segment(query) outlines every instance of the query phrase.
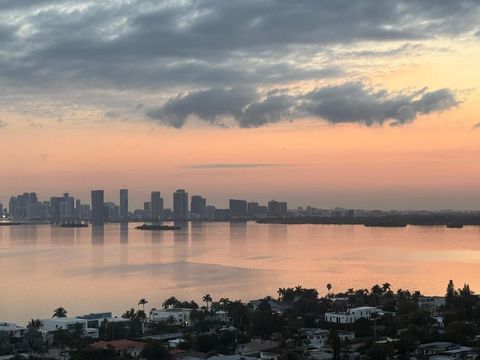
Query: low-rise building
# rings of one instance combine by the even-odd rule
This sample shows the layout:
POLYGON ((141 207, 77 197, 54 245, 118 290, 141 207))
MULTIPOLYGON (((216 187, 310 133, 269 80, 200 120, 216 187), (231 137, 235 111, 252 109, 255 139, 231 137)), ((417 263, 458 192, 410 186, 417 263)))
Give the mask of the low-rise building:
POLYGON ((279 343, 274 341, 254 340, 248 343, 238 345, 236 352, 240 355, 244 356, 248 356, 259 357, 262 352, 270 351, 274 349, 278 348, 279 343))
POLYGON ((128 340, 115 340, 113 341, 100 341, 95 343, 91 345, 92 349, 99 350, 109 349, 113 349, 118 354, 122 356, 129 356, 135 358, 139 357, 146 343, 128 340))
POLYGON ((191 309, 177 308, 170 309, 156 309, 151 311, 151 320, 154 322, 164 322, 171 321, 174 323, 186 324, 186 325, 190 324, 190 317, 191 309))
MULTIPOLYGON (((309 346, 318 349, 323 348, 327 345, 330 333, 330 331, 325 329, 313 328, 301 328, 300 333, 308 342, 309 346)), ((355 333, 350 331, 337 331, 337 334, 341 341, 347 340, 351 341, 355 339, 355 333)))
POLYGON ((344 312, 331 312, 325 313, 325 321, 330 323, 345 324, 351 324, 355 323, 359 319, 364 318, 369 320, 375 316, 381 315, 381 312, 377 307, 364 306, 350 309, 344 312))
POLYGON ((21 338, 23 337, 25 332, 25 328, 12 323, 2 322, 0 322, 0 335, 9 336, 7 337, 21 338))
POLYGON ((51 333, 58 330, 62 330, 73 331, 79 328, 83 331, 83 336, 88 337, 95 339, 99 338, 99 327, 92 328, 88 327, 88 321, 85 319, 77 317, 61 317, 59 318, 53 318, 42 320, 42 326, 45 333, 51 333))
POLYGON ((419 356, 430 359, 434 358, 438 360, 442 358, 460 359, 464 359, 468 355, 476 353, 473 348, 460 345, 449 342, 434 342, 418 345, 417 352, 419 356))

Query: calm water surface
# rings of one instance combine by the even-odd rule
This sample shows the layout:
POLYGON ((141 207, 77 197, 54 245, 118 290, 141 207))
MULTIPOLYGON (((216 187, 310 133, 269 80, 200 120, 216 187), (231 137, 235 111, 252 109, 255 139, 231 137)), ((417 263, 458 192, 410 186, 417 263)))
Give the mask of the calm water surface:
POLYGON ((134 229, 136 224, 110 224, 100 227, 69 229, 47 225, 0 227, 0 321, 10 321, 25 324, 31 317, 49 318, 54 307, 63 306, 73 315, 108 310, 120 315, 125 309, 136 305, 140 298, 147 298, 151 307, 160 307, 163 300, 173 295, 180 299, 200 301, 202 295, 208 292, 215 298, 226 297, 246 300, 270 294, 275 296, 277 288, 298 285, 317 288, 323 294, 326 283, 332 283, 335 290, 340 291, 352 287, 369 287, 376 283, 390 282, 394 288, 418 289, 427 294, 443 294, 448 280, 452 278, 459 287, 466 281, 480 293, 480 227, 466 227, 462 229, 448 229, 443 227, 371 228, 361 226, 311 225, 273 225, 249 223, 191 223, 181 230, 173 232, 144 232, 134 229))

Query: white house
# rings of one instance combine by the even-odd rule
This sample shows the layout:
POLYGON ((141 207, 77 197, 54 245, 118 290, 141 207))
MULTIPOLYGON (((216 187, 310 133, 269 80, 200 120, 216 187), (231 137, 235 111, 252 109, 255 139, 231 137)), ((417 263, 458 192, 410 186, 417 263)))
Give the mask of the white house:
POLYGON ((331 323, 347 324, 351 324, 355 323, 358 319, 363 318, 371 320, 372 316, 380 314, 380 310, 375 307, 365 306, 349 309, 345 312, 333 312, 325 313, 325 321, 331 323))
POLYGON ((79 324, 84 331, 87 327, 87 320, 75 317, 60 317, 58 318, 53 318, 42 320, 41 321, 45 332, 52 332, 58 330, 67 330, 71 331, 75 330, 79 324))
POLYGON ((99 328, 88 328, 88 320, 82 318, 74 317, 61 317, 59 318, 53 318, 42 320, 42 324, 44 332, 49 333, 53 332, 57 330, 64 330, 73 331, 79 326, 83 332, 83 336, 93 338, 95 339, 99 337, 99 328))
POLYGON ((3 334, 17 338, 22 338, 24 334, 25 330, 25 328, 12 323, 2 322, 0 322, 0 335, 3 334))
POLYGON ((151 311, 151 320, 154 322, 165 322, 171 319, 176 323, 185 324, 190 324, 190 315, 191 309, 177 308, 173 308, 171 309, 156 309, 151 311))
MULTIPOLYGON (((309 345, 314 348, 320 349, 326 347, 329 337, 330 330, 315 328, 304 328, 299 331, 308 341, 309 345)), ((350 340, 348 341, 354 340, 355 336, 354 332, 346 331, 337 331, 337 334, 341 341, 350 340)))

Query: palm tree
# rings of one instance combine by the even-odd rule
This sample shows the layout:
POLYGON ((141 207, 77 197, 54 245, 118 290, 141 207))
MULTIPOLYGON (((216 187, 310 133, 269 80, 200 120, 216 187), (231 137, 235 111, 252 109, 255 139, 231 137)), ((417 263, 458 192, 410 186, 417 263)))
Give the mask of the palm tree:
POLYGON ((202 299, 206 304, 207 306, 207 312, 209 309, 209 305, 212 301, 212 299, 211 295, 207 293, 207 294, 204 295, 202 299))
POLYGON ((387 282, 383 284, 382 287, 383 292, 386 293, 391 290, 391 285, 387 282))
POLYGON ((326 286, 327 290, 329 296, 330 294, 330 292, 332 288, 332 285, 329 283, 328 282, 326 286))
POLYGON ((149 302, 144 298, 143 298, 139 300, 138 305, 142 305, 143 306, 143 310, 145 313, 145 305, 149 302))
POLYGON ((122 316, 122 318, 127 319, 131 319, 135 318, 136 312, 134 308, 130 308, 132 309, 126 311, 122 316))
POLYGON ((226 311, 227 307, 230 302, 231 301, 227 298, 222 298, 219 300, 219 304, 221 305, 222 310, 226 311))
POLYGON ((31 319, 28 324, 27 327, 27 328, 31 328, 37 330, 39 330, 43 325, 40 319, 31 319))
POLYGON ((52 317, 62 318, 67 316, 67 311, 66 309, 62 307, 57 307, 59 308, 55 309, 53 314, 52 317))

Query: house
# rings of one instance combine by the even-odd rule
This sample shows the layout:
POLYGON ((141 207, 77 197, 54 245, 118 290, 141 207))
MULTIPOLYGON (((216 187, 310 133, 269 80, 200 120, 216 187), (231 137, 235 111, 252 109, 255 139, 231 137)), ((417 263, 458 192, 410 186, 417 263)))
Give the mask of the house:
POLYGON ((278 347, 278 342, 272 341, 254 340, 248 343, 238 345, 236 353, 243 356, 252 356, 256 357, 260 356, 261 352, 269 351, 278 347))
POLYGON ((99 328, 88 328, 88 320, 76 317, 61 317, 59 318, 53 318, 42 320, 42 325, 44 332, 49 333, 59 330, 63 330, 74 331, 78 326, 83 332, 83 336, 88 337, 95 339, 99 338, 99 328))
POLYGON ((325 321, 330 323, 345 324, 351 324, 355 323, 359 319, 364 318, 369 320, 376 316, 381 315, 381 312, 377 307, 364 306, 362 307, 352 308, 347 310, 346 312, 329 312, 325 313, 325 321))
POLYGON ((122 356, 129 356, 135 358, 139 357, 146 343, 128 340, 115 340, 113 341, 100 341, 93 344, 91 346, 92 349, 97 350, 112 349, 118 354, 122 356))
POLYGON ((79 325, 84 331, 87 327, 87 320, 75 317, 61 317, 57 318, 53 318, 41 320, 43 327, 44 332, 52 332, 58 330, 67 330, 71 331, 75 330, 79 325))
POLYGON ((420 296, 417 300, 417 305, 423 310, 428 311, 432 314, 437 314, 440 308, 445 305, 445 297, 439 296, 420 296))
POLYGON ((281 314, 285 313, 288 310, 292 308, 292 307, 291 303, 274 300, 270 299, 271 300, 260 299, 256 300, 250 300, 248 304, 252 307, 255 312, 262 302, 266 301, 270 307, 272 311, 281 314))
POLYGON ((258 360, 258 358, 254 357, 243 356, 239 355, 215 355, 210 357, 206 360, 258 360))
POLYGON ((190 317, 191 309, 177 308, 173 308, 169 309, 155 309, 151 311, 151 321, 156 322, 164 322, 171 321, 175 323, 184 324, 186 325, 190 324, 190 317))
POLYGON ((81 319, 87 320, 87 328, 100 328, 103 322, 105 321, 109 321, 113 319, 112 314, 111 312, 107 312, 103 313, 92 313, 80 316, 77 317, 81 319))
POLYGON ((15 324, 11 323, 4 322, 0 322, 0 336, 4 335, 5 336, 16 338, 18 339, 23 338, 26 329, 15 324))
POLYGON ((443 359, 464 359, 467 355, 475 353, 474 349, 470 347, 463 346, 449 342, 433 342, 431 343, 422 344, 417 347, 417 353, 421 356, 426 357, 430 359, 434 358, 438 360, 443 359))
MULTIPOLYGON (((330 331, 325 329, 313 328, 302 328, 299 333, 305 338, 306 338, 310 346, 314 348, 319 349, 324 348, 327 344, 329 337, 330 331)), ((355 333, 350 331, 337 331, 337 335, 338 335, 341 341, 349 340, 350 341, 355 339, 355 333)))

